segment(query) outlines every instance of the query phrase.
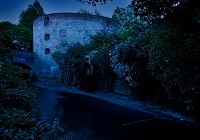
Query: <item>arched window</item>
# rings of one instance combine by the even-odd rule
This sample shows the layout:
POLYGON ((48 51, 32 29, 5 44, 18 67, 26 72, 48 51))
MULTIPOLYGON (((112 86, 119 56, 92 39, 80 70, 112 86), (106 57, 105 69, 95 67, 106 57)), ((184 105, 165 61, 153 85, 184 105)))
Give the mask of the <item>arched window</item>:
POLYGON ((45 55, 46 55, 50 54, 50 50, 51 49, 47 48, 45 50, 45 55))
POLYGON ((44 22, 44 26, 48 26, 49 24, 49 17, 45 17, 44 22))

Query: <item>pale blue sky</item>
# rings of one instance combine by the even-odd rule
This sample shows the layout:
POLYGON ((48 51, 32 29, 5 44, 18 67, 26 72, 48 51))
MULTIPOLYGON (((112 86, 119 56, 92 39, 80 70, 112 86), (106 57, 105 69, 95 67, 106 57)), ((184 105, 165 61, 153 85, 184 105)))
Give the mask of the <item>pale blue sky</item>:
MULTIPOLYGON (((72 12, 74 13, 78 12, 82 7, 82 9, 86 9, 92 12, 94 12, 94 10, 96 10, 100 11, 101 14, 108 17, 111 17, 113 12, 116 7, 125 7, 131 4, 131 0, 114 0, 111 2, 108 1, 107 4, 103 5, 98 5, 95 7, 91 6, 93 5, 88 5, 87 3, 83 4, 74 0, 38 0, 42 6, 46 14, 52 13, 63 12, 72 12)), ((29 4, 33 4, 35 0, 0 0, 0 22, 5 21, 7 21, 18 24, 19 16, 22 11, 27 9, 29 4)))

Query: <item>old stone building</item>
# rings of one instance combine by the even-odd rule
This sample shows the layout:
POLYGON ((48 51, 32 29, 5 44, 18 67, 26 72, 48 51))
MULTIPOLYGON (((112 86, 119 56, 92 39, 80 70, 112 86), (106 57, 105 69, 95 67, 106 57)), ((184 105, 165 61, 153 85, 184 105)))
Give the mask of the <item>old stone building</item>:
POLYGON ((69 47, 73 46, 73 44, 79 43, 83 45, 90 42, 90 35, 94 35, 99 31, 109 29, 116 29, 117 25, 116 21, 110 18, 99 16, 83 14, 73 13, 51 13, 53 14, 48 14, 41 16, 34 21, 33 28, 33 50, 36 56, 35 59, 34 70, 33 70, 39 80, 55 80, 59 79, 59 69, 58 65, 54 60, 51 54, 55 52, 55 51, 66 52, 69 47))

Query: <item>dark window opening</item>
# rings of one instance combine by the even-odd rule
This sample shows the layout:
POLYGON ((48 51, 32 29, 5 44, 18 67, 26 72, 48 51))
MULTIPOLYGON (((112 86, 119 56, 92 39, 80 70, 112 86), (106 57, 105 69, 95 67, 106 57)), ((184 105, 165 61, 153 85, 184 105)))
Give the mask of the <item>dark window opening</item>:
POLYGON ((51 49, 47 48, 45 50, 45 55, 46 55, 50 54, 50 50, 51 49))
POLYGON ((107 20, 106 23, 106 27, 108 27, 109 29, 111 22, 112 21, 107 20))
POLYGON ((49 17, 45 17, 44 22, 44 26, 48 26, 49 24, 49 17))
POLYGON ((49 34, 45 34, 44 37, 45 42, 46 41, 49 40, 50 36, 49 34))

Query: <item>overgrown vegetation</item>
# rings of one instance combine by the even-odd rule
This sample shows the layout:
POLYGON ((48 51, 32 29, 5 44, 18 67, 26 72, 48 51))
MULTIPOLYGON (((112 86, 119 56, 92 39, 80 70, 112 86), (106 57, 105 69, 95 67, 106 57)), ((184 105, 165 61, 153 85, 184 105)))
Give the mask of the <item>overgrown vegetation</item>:
POLYGON ((77 13, 83 14, 94 15, 101 16, 103 15, 99 12, 101 11, 96 10, 93 12, 91 12, 86 9, 81 8, 77 13))
POLYGON ((7 37, 8 39, 9 37, 12 41, 14 49, 25 51, 33 51, 33 23, 36 18, 44 14, 43 8, 41 7, 40 3, 36 0, 34 3, 29 5, 27 9, 21 12, 19 18, 19 23, 17 24, 13 24, 9 22, 1 22, 0 24, 0 28, 1 32, 4 31, 3 34, 8 36, 7 37))
MULTIPOLYGON (((200 6, 197 0, 158 1, 154 2, 150 0, 145 1, 139 0, 133 0, 131 5, 125 8, 116 8, 112 17, 118 21, 118 33, 113 41, 115 43, 106 43, 110 38, 105 35, 101 36, 97 35, 92 38, 96 40, 87 45, 94 47, 86 52, 80 60, 85 62, 83 58, 91 52, 96 52, 93 56, 87 67, 91 67, 91 63, 95 72, 96 82, 100 80, 103 81, 111 75, 112 79, 120 78, 123 83, 125 83, 131 87, 133 97, 144 100, 148 100, 160 105, 164 103, 165 106, 179 111, 187 115, 197 118, 199 118, 199 109, 200 92, 199 88, 200 82, 200 67, 199 48, 199 39, 200 28, 199 24, 200 6), (109 72, 102 74, 108 68, 109 72), (94 48, 97 46, 102 46, 98 48, 94 48), (109 74, 114 72, 116 74, 109 74)), ((96 3, 107 2, 106 1, 79 1, 82 2, 88 2, 91 4, 96 5, 96 3)))
MULTIPOLYGON (((109 31, 103 31, 91 37, 91 42, 85 45, 75 44, 69 48, 66 53, 56 52, 52 55, 54 59, 58 64, 61 72, 60 79, 61 83, 68 85, 78 86, 81 90, 92 92, 99 90, 112 93, 115 80, 120 79, 123 83, 128 85, 132 90, 132 94, 135 99, 147 100, 159 105, 163 104, 167 107, 177 110, 185 114, 193 117, 199 119, 200 103, 200 50, 199 46, 200 34, 200 17, 199 19, 200 12, 198 0, 183 0, 167 1, 159 0, 155 3, 150 0, 133 0, 131 5, 126 8, 116 8, 113 14, 113 18, 117 20, 119 27, 118 33, 112 33, 109 31)), ((46 123, 39 122, 40 112, 35 98, 38 90, 29 86, 23 78, 27 71, 20 67, 12 64, 11 59, 15 49, 25 48, 25 50, 31 50, 32 36, 32 23, 36 17, 44 13, 42 8, 36 0, 33 5, 29 5, 27 11, 22 12, 20 16, 20 22, 18 26, 8 22, 0 22, 0 124, 0 139, 59 139, 58 135, 63 136, 60 128, 57 119, 52 126, 46 123), (11 42, 16 39, 18 42, 11 42)), ((107 2, 94 0, 89 2, 94 5, 98 2, 107 2)))
MULTIPOLYGON (((110 66, 109 50, 110 50, 116 41, 116 35, 114 34, 108 34, 105 32, 100 32, 96 35, 91 37, 91 43, 84 46, 83 46, 79 44, 74 44, 74 46, 71 46, 64 55, 64 60, 63 62, 58 65, 60 65, 61 77, 61 82, 67 85, 69 85, 78 86, 80 89, 85 90, 90 92, 94 91, 99 90, 110 92, 113 91, 114 79, 114 74, 110 66)), ((55 61, 59 60, 59 58, 61 53, 57 52, 56 52, 52 55, 55 61)))

